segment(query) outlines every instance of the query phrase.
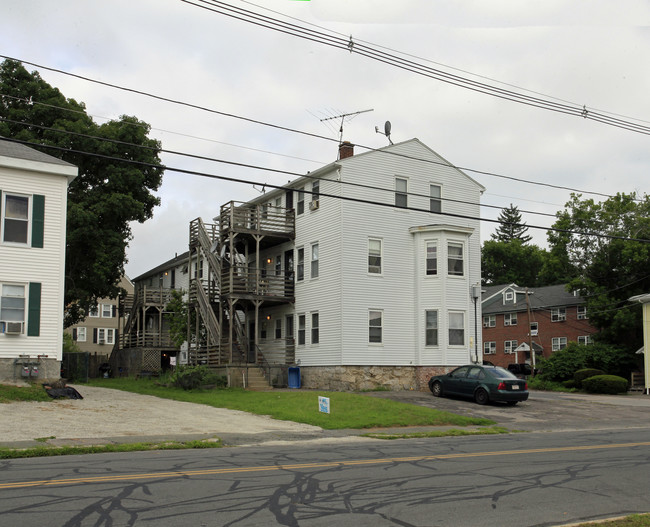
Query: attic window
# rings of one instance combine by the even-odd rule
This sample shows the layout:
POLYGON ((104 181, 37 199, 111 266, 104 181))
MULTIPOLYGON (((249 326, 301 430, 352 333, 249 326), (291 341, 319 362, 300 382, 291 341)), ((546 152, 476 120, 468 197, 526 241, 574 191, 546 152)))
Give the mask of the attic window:
POLYGON ((510 291, 508 291, 504 293, 504 302, 514 302, 514 292, 510 291))

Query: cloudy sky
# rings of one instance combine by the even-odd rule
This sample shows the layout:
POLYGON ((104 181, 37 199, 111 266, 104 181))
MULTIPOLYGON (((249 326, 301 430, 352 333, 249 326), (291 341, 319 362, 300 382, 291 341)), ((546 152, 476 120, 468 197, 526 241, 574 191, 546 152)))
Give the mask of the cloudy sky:
MULTIPOLYGON (((511 102, 445 83, 350 52, 275 31, 207 10, 211 2, 172 0, 3 0, 0 21, 0 51, 1 55, 215 110, 219 113, 195 109, 104 86, 26 64, 67 96, 85 102, 89 114, 99 123, 127 114, 148 122, 165 149, 304 174, 336 159, 340 119, 320 121, 337 115, 373 109, 344 121, 343 139, 372 149, 387 145, 387 139, 374 131, 390 119, 394 143, 416 137, 455 165, 480 172, 467 172, 487 188, 481 203, 501 207, 516 204, 530 226, 549 227, 571 193, 552 185, 605 194, 648 191, 650 136, 580 118, 511 102), (228 116, 224 113, 278 126, 271 127, 228 116), (302 131, 322 138, 283 130, 279 127, 302 131)), ((336 38, 343 38, 433 68, 512 91, 601 112, 631 122, 650 127, 650 3, 644 0, 547 0, 543 2, 454 0, 267 0, 255 2, 228 0, 229 4, 336 38)), ((132 225, 134 236, 128 251, 127 274, 133 278, 187 249, 189 220, 200 216, 209 222, 226 200, 247 201, 260 193, 254 186, 168 172, 158 193, 162 201, 151 221, 132 225)), ((162 161, 168 166, 281 185, 294 177, 165 154, 162 161)), ((542 229, 530 229, 537 244, 544 246, 546 238, 542 229)), ((482 239, 489 238, 495 224, 483 222, 482 239)), ((482 216, 495 219, 499 209, 483 208, 482 216)))

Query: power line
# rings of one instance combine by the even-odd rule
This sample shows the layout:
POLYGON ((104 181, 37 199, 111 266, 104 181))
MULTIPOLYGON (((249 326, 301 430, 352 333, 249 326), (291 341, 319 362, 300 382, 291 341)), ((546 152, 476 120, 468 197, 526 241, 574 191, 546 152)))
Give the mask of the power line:
POLYGON ((215 0, 181 0, 182 2, 219 14, 302 39, 312 41, 352 53, 452 85, 512 102, 587 119, 611 126, 650 136, 650 127, 619 118, 603 112, 572 103, 558 102, 537 96, 523 94, 434 68, 395 55, 365 44, 360 40, 354 41, 351 35, 348 39, 330 35, 288 22, 215 0))
MULTIPOLYGON (((129 164, 149 168, 156 168, 189 175, 205 177, 219 180, 284 190, 288 189, 287 185, 278 185, 262 182, 213 174, 197 171, 133 160, 128 160, 118 157, 44 144, 37 144, 42 148, 85 155, 129 164)), ((353 202, 379 206, 389 208, 419 212, 441 216, 482 222, 499 223, 499 220, 449 212, 433 213, 429 210, 410 206, 400 207, 392 203, 386 203, 360 198, 320 192, 317 193, 321 196, 353 202)), ((650 239, 642 239, 592 232, 585 232, 532 225, 525 226, 532 229, 538 229, 582 236, 592 236, 600 238, 650 243, 650 239)), ((34 147, 36 143, 9 138, 3 140, 34 147)), ((313 194, 313 191, 303 190, 307 194, 313 194)))
MULTIPOLYGON (((44 69, 90 82, 137 94, 178 105, 204 110, 211 113, 242 120, 256 124, 294 133, 338 143, 337 139, 274 124, 263 121, 200 106, 195 104, 160 96, 146 92, 101 81, 62 70, 6 56, 0 55, 1 57, 44 69)), ((524 183, 584 194, 589 194, 609 198, 614 196, 604 193, 574 188, 562 185, 557 185, 504 175, 493 172, 455 165, 447 162, 440 162, 376 148, 357 144, 355 145, 370 151, 379 151, 385 154, 392 155, 425 162, 436 165, 450 167, 462 171, 524 183)), ((34 104, 34 101, 27 101, 34 104)))

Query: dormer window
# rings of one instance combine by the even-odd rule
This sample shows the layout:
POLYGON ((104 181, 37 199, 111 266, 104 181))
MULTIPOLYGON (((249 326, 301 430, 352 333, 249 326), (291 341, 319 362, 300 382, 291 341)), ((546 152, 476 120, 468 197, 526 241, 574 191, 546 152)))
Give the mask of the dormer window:
POLYGON ((515 295, 513 291, 506 291, 504 294, 504 304, 509 303, 515 303, 515 295))

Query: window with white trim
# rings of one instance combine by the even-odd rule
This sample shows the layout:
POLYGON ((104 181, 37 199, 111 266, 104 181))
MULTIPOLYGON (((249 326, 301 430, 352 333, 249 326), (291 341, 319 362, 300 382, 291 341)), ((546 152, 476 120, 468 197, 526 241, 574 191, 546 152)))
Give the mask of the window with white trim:
POLYGON ((496 354, 496 341, 491 341, 487 342, 484 342, 484 348, 483 353, 486 355, 492 354, 496 354))
POLYGON ((76 330, 76 340, 79 342, 86 342, 87 338, 87 328, 85 327, 77 327, 76 330))
POLYGON ((381 310, 369 310, 369 343, 382 343, 383 313, 381 310))
POLYGON ((312 202, 319 200, 320 192, 320 183, 318 180, 314 180, 312 184, 312 193, 311 198, 312 202))
POLYGON ((441 212, 441 186, 432 184, 430 186, 430 212, 439 213, 441 212))
POLYGON ((591 335, 587 335, 585 336, 578 336, 578 344, 587 345, 592 344, 593 342, 591 335))
POLYGON ((305 209, 305 195, 304 188, 300 188, 299 190, 298 188, 297 207, 297 214, 303 214, 305 209))
POLYGON ((311 244, 311 268, 310 266, 311 274, 311 278, 317 278, 319 275, 319 247, 318 243, 311 244))
POLYGON ((404 178, 395 178, 395 206, 402 208, 406 208, 408 205, 408 180, 404 178))
POLYGON ((465 344, 465 329, 464 325, 465 321, 465 316, 464 312, 449 312, 449 346, 461 346, 465 344))
POLYGON ((21 334, 26 319, 25 315, 26 311, 25 285, 17 284, 8 284, 6 283, 1 285, 0 310, 0 320, 3 325, 2 330, 8 332, 7 323, 20 323, 21 334))
POLYGON ((513 326, 517 325, 517 313, 506 313, 508 314, 504 314, 504 326, 513 326))
POLYGON ((297 253, 297 270, 296 279, 301 282, 304 278, 304 265, 305 267, 304 258, 304 248, 298 248, 297 253))
POLYGON ((566 308, 552 308, 551 311, 551 322, 555 322, 564 321, 566 320, 566 308))
POLYGON ((538 322, 530 322, 530 335, 533 336, 538 336, 538 322))
POLYGON ((567 347, 567 338, 565 337, 553 337, 552 340, 552 351, 558 351, 567 347))
POLYGON ((110 304, 101 304, 101 316, 104 318, 111 318, 113 314, 113 306, 110 304))
POLYGON ((504 293, 504 304, 509 303, 514 303, 515 297, 515 295, 513 291, 508 291, 504 293))
POLYGON ((319 344, 319 313, 315 312, 316 313, 311 313, 311 344, 319 344))
POLYGON ((580 320, 584 320, 588 319, 587 312, 587 307, 585 306, 577 306, 577 319, 580 320))
POLYGON ((425 346, 438 346, 438 310, 426 310, 425 315, 426 332, 425 337, 425 346))
POLYGON ((115 338, 115 328, 97 328, 97 343, 102 344, 114 344, 115 342, 114 338, 115 338))
POLYGON ((486 315, 484 316, 483 317, 483 326, 484 328, 491 327, 496 327, 496 315, 486 315))
POLYGON ((2 228, 3 237, 2 238, 3 242, 22 244, 27 244, 29 240, 29 216, 30 200, 28 196, 5 193, 3 194, 2 219, 3 223, 2 228))
POLYGON ((514 353, 516 348, 517 348, 518 342, 517 340, 508 340, 504 341, 504 353, 509 354, 510 354, 514 353))
POLYGON ((302 314, 298 316, 298 345, 305 345, 306 341, 306 315, 302 314))
POLYGON ((437 275, 437 242, 431 241, 426 243, 426 275, 437 275))
POLYGON ((90 307, 89 316, 90 317, 94 318, 98 318, 100 315, 99 309, 99 305, 97 304, 90 307))
POLYGON ((455 276, 464 276, 463 243, 453 242, 448 242, 448 275, 455 276))
POLYGON ((368 241, 368 273, 375 274, 382 274, 382 240, 380 239, 370 238, 368 241))

